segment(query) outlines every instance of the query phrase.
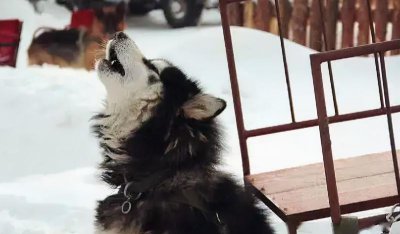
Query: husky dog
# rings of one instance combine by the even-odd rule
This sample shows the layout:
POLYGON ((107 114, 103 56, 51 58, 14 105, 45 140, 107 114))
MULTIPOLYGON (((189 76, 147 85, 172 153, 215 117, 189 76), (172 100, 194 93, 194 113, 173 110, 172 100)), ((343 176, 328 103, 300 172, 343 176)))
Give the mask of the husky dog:
POLYGON ((106 44, 106 58, 97 62, 96 67, 99 78, 105 86, 107 94, 104 112, 94 116, 93 130, 99 139, 104 159, 100 165, 103 181, 120 190, 98 203, 96 219, 96 234, 273 234, 272 229, 267 222, 266 214, 255 206, 255 200, 229 176, 216 170, 222 148, 219 127, 215 119, 226 107, 225 101, 205 93, 197 83, 187 77, 180 69, 168 62, 160 59, 150 60, 144 57, 134 42, 121 32, 106 44))

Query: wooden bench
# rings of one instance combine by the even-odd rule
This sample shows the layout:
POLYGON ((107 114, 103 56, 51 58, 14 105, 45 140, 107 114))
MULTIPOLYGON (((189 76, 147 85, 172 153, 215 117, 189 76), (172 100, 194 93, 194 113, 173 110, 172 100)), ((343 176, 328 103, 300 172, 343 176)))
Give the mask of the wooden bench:
MULTIPOLYGON (((345 217, 343 214, 390 206, 400 202, 400 178, 398 158, 399 153, 396 148, 392 119, 392 114, 400 112, 400 105, 391 105, 384 56, 386 52, 400 49, 400 39, 378 43, 375 43, 375 34, 373 26, 371 30, 372 39, 374 43, 356 47, 311 54, 310 59, 317 114, 317 118, 303 121, 297 121, 296 117, 289 74, 289 64, 286 57, 285 42, 280 21, 279 0, 275 0, 275 5, 280 35, 281 54, 290 109, 291 123, 249 130, 244 127, 243 113, 229 22, 228 5, 243 2, 243 0, 220 0, 220 10, 234 105, 242 162, 245 183, 250 190, 287 224, 290 233, 295 234, 301 222, 320 218, 331 217, 335 233, 355 233, 359 230, 386 221, 385 215, 378 215, 361 219, 345 217), (247 138, 296 130, 319 126, 323 163, 304 166, 257 174, 252 174, 247 146, 247 138), (335 86, 331 61, 366 55, 374 54, 377 83, 377 93, 381 104, 377 108, 344 114, 340 112, 335 86), (386 115, 391 152, 366 155, 348 159, 334 160, 331 144, 330 125, 336 123, 386 115), (325 92, 328 86, 331 92, 334 114, 328 116, 325 92), (329 84, 325 84, 322 75, 322 64, 328 64, 329 84)), ((324 44, 329 50, 326 36, 324 20, 321 20, 321 26, 324 37, 324 44)), ((318 1, 322 19, 324 19, 323 1, 318 1)), ((362 83, 353 90, 357 93, 362 89, 362 83)), ((373 25, 371 16, 369 24, 373 25)), ((371 0, 364 0, 369 4, 371 0)))
MULTIPOLYGON (((266 203, 270 204, 270 208, 283 220, 297 220, 304 221, 330 217, 330 211, 324 167, 322 163, 318 163, 304 166, 257 174, 249 175, 245 177, 246 184, 252 188, 258 198, 266 203)), ((387 152, 337 160, 335 162, 336 178, 342 213, 348 213, 393 205, 398 199, 391 152, 387 152)))

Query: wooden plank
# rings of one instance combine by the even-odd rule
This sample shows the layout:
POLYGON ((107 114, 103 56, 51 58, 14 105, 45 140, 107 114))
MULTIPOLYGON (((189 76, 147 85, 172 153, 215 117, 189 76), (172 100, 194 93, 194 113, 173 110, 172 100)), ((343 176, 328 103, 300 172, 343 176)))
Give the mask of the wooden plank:
POLYGON ((243 24, 243 16, 242 5, 239 3, 232 3, 227 6, 227 8, 229 19, 229 24, 231 25, 238 26, 242 26, 243 24))
MULTIPOLYGON (((266 173, 256 174, 248 176, 249 181, 255 181, 254 184, 258 186, 267 185, 265 189, 266 193, 277 193, 290 190, 319 185, 326 185, 323 165, 322 163, 318 163, 305 166, 286 169, 266 173)), ((369 175, 382 174, 393 171, 391 155, 386 153, 382 153, 378 154, 373 154, 360 157, 351 158, 336 160, 335 162, 335 166, 337 181, 342 181, 355 178, 364 177, 369 175), (369 168, 369 170, 356 170, 353 168, 369 168)))
MULTIPOLYGON (((261 192, 288 216, 324 210, 329 209, 328 198, 323 166, 322 162, 305 166, 286 169, 247 176, 245 179, 261 192)), ((385 199, 391 197, 396 196, 397 192, 392 160, 391 152, 386 152, 345 159, 336 160, 335 165, 338 187, 339 197, 341 206, 357 208, 354 204, 368 203, 368 201, 385 199)))
POLYGON ((376 30, 376 41, 379 42, 386 41, 387 27, 387 25, 389 18, 388 12, 389 13, 388 7, 389 9, 388 0, 379 0, 377 1, 376 2, 376 11, 374 17, 375 24, 376 30))
POLYGON ((255 10, 255 3, 251 0, 244 2, 244 6, 243 21, 243 26, 251 28, 254 28, 255 26, 254 20, 255 10))
POLYGON ((294 0, 293 8, 293 12, 290 27, 291 25, 291 30, 293 34, 293 41, 302 45, 306 46, 306 38, 307 24, 309 11, 308 4, 308 0, 294 0))
POLYGON ((320 0, 312 0, 310 15, 310 37, 309 35, 310 40, 309 47, 315 50, 320 51, 322 50, 322 37, 321 20, 321 16, 319 8, 319 4, 320 0))
POLYGON ((325 49, 327 50, 331 50, 336 48, 336 36, 337 24, 339 12, 339 0, 327 0, 326 5, 325 11, 326 17, 326 28, 327 44, 328 48, 325 49))
MULTIPOLYGON (((343 181, 338 184, 339 199, 341 205, 346 205, 354 203, 377 199, 390 196, 395 196, 397 192, 394 179, 394 173, 387 173, 389 174, 378 175, 370 177, 366 177, 343 181)), ((327 189, 324 185, 314 187, 306 188, 275 194, 271 194, 269 195, 275 203, 279 205, 288 215, 322 209, 329 207, 327 189)))
POLYGON ((369 41, 369 34, 370 36, 369 28, 369 24, 368 9, 366 0, 358 0, 358 3, 359 7, 357 12, 358 32, 358 36, 357 45, 363 45, 368 43, 369 41))
POLYGON ((356 0, 346 0, 342 2, 341 14, 342 28, 342 45, 341 43, 342 48, 353 47, 354 45, 354 25, 356 17, 356 11, 355 6, 356 0))
POLYGON ((270 28, 271 20, 273 16, 273 7, 272 3, 268 0, 258 0, 257 6, 255 12, 255 27, 258 29, 265 31, 270 31, 270 28))
POLYGON ((281 27, 283 37, 288 38, 289 38, 289 24, 291 16, 292 11, 292 7, 290 2, 288 1, 290 0, 278 0, 279 4, 281 19, 281 23, 282 29, 281 27))
MULTIPOLYGON (((396 39, 400 39, 400 0, 393 0, 393 5, 392 24, 392 40, 396 39)), ((396 51, 392 51, 391 54, 394 55, 400 54, 400 50, 394 50, 396 51)))

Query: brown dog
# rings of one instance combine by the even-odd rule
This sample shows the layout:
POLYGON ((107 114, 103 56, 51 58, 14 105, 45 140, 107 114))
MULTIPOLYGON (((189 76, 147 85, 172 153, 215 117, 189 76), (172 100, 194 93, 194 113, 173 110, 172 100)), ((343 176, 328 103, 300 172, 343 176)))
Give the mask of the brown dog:
POLYGON ((59 30, 50 28, 39 28, 35 33, 28 51, 29 64, 34 65, 53 64, 65 67, 84 68, 88 70, 93 69, 96 53, 101 47, 101 43, 106 40, 117 31, 123 31, 125 27, 125 4, 117 4, 119 5, 103 7, 94 11, 93 18, 89 25, 59 30))

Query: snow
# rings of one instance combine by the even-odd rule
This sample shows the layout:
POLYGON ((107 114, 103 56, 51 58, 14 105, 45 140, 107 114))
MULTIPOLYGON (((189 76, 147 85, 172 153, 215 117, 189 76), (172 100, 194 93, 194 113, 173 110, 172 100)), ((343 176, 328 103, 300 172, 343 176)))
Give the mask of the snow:
MULTIPOLYGON (((89 131, 89 118, 101 108, 105 91, 93 72, 69 69, 61 69, 55 66, 27 67, 26 54, 33 32, 40 26, 45 26, 61 28, 68 24, 70 15, 68 11, 48 2, 43 15, 36 15, 25 0, 0 1, 0 18, 18 17, 24 21, 24 25, 17 69, 4 67, 0 68, 0 108, 4 110, 0 116, 0 158, 0 234, 42 234, 93 233, 93 218, 96 201, 114 192, 98 180, 97 162, 101 161, 97 142, 89 131)), ((242 172, 228 72, 221 28, 219 24, 219 12, 210 10, 205 13, 200 27, 172 30, 166 25, 161 12, 156 11, 145 17, 129 19, 127 32, 149 58, 160 57, 168 59, 184 69, 189 74, 199 80, 208 92, 228 101, 228 109, 219 117, 225 128, 226 148, 222 169, 234 173, 239 179, 242 172)), ((246 127, 250 129, 290 122, 290 115, 278 38, 270 34, 254 30, 234 27, 232 31, 246 127)), ((249 139, 249 149, 253 172, 267 171, 322 161, 318 129, 312 128, 293 132, 249 139)), ((333 63, 340 111, 344 113, 352 111, 379 107, 373 58, 355 58, 333 63)), ((389 150, 388 135, 384 116, 360 121, 333 125, 331 129, 334 155, 338 158, 389 150)), ((309 59, 310 49, 285 41, 287 50, 297 120, 316 118, 315 106, 309 59)), ((399 84, 400 57, 388 57, 386 61, 391 92, 391 103, 400 104, 399 84)), ((299 234, 330 233, 330 219, 325 219, 306 223, 300 227, 299 234)), ((285 233, 285 226, 278 218, 272 217, 278 233, 285 233)), ((396 114, 394 121, 396 139, 399 140, 399 118, 396 114)), ((369 231, 364 230, 363 234, 379 233, 379 226, 369 231)), ((333 113, 332 102, 328 103, 329 114, 333 113)), ((327 71, 324 67, 324 77, 327 85, 327 71)), ((375 213, 379 211, 369 211, 360 215, 375 213)), ((327 90, 327 101, 330 95, 327 90)))

